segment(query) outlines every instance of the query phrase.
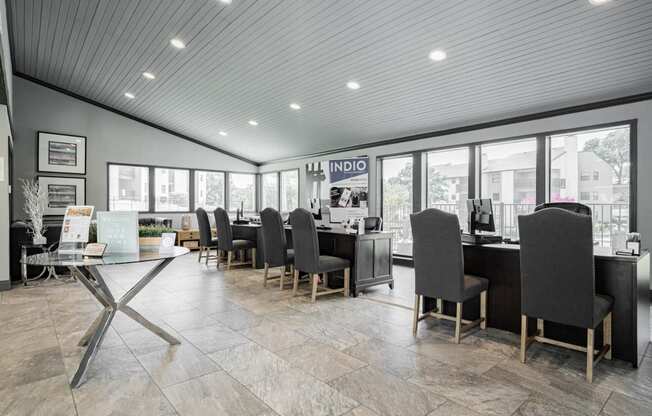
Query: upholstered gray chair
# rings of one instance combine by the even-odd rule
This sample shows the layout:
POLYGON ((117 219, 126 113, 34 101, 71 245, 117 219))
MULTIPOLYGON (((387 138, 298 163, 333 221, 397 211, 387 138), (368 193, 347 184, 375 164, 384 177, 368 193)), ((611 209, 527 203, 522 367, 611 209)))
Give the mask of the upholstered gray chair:
POLYGON ((585 352, 587 356, 586 377, 588 382, 592 382, 593 367, 602 357, 611 358, 611 313, 613 302, 611 297, 595 294, 595 288, 592 217, 557 208, 547 208, 528 215, 519 216, 521 285, 521 361, 525 364, 527 347, 534 341, 551 344, 585 352), (587 344, 586 348, 550 339, 544 336, 544 321, 550 321, 565 325, 570 325, 587 329, 587 344), (594 329, 603 322, 603 348, 596 356, 594 348, 594 329), (537 334, 533 337, 528 337, 528 318, 537 318, 537 334))
POLYGON ((289 265, 290 273, 293 276, 294 250, 287 248, 287 244, 283 220, 280 213, 276 210, 272 208, 266 208, 260 212, 260 217, 263 230, 264 260, 264 277, 263 281, 265 288, 267 285, 267 281, 273 279, 279 278, 280 282, 280 289, 283 290, 286 271, 289 265), (269 267, 280 267, 280 276, 269 277, 269 267))
POLYGON ((211 255, 209 251, 213 249, 217 250, 218 246, 218 240, 212 237, 212 232, 207 212, 202 208, 196 208, 196 214, 198 223, 199 235, 200 239, 199 244, 199 249, 198 262, 200 262, 204 256, 207 265, 210 259, 218 259, 218 255, 211 255))
POLYGON ((441 319, 451 320, 455 322, 455 342, 460 343, 461 334, 478 325, 483 329, 486 327, 486 320, 488 279, 464 274, 464 262, 459 221, 456 215, 436 209, 427 209, 410 216, 413 240, 413 256, 415 276, 415 298, 413 328, 414 335, 416 335, 418 322, 429 316, 441 319), (480 295, 480 318, 473 321, 462 320, 463 302, 480 295), (437 299, 437 310, 420 315, 420 301, 423 296, 437 299), (456 303, 456 317, 451 317, 443 313, 443 300, 456 303))
POLYGON ((227 252, 227 270, 230 270, 232 265, 246 265, 251 264, 253 268, 256 268, 256 241, 238 239, 234 240, 230 220, 227 211, 222 208, 217 208, 214 212, 215 221, 217 230, 218 244, 218 249, 223 252, 227 252), (237 264, 233 262, 233 253, 240 250, 241 256, 241 261, 237 264), (251 249, 251 262, 246 262, 246 251, 251 249))
POLYGON ((535 207, 534 211, 536 212, 548 208, 558 208, 577 213, 586 215, 591 216, 592 214, 591 208, 587 205, 576 202, 548 202, 539 205, 535 207))
POLYGON ((341 292, 346 296, 349 296, 350 263, 348 259, 324 255, 320 255, 319 241, 313 217, 310 212, 299 207, 290 213, 290 220, 292 227, 292 236, 295 259, 295 265, 293 287, 293 296, 297 294, 300 271, 307 273, 311 276, 312 286, 312 303, 319 296, 341 292), (344 284, 342 289, 328 289, 328 273, 344 270, 344 284), (318 290, 320 273, 323 277, 323 291, 318 290))

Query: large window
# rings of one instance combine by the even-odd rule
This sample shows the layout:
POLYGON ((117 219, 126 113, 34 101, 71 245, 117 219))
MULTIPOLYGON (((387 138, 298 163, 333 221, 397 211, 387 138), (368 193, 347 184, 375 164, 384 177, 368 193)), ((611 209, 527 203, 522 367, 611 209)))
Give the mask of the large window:
POLYGON ((382 159, 382 212, 384 229, 393 233, 393 249, 396 254, 408 256, 412 256, 412 237, 410 221, 410 215, 413 211, 412 203, 413 181, 413 156, 405 156, 382 159))
POLYGON ((469 148, 460 148, 447 150, 428 152, 427 157, 427 206, 454 213, 459 217, 460 225, 466 229, 467 219, 467 210, 466 203, 469 193, 468 185, 469 163, 469 148))
POLYGON ((190 211, 190 205, 189 190, 190 186, 189 179, 189 170, 183 169, 155 168, 155 211, 160 212, 186 212, 190 211))
POLYGON ((146 167, 110 164, 108 169, 109 181, 109 188, 108 209, 111 211, 149 211, 149 169, 146 167))
POLYGON ((603 129, 578 131, 550 136, 550 180, 549 197, 550 201, 580 202, 589 206, 593 214, 594 238, 599 245, 619 248, 624 244, 625 234, 629 231, 630 171, 630 126, 619 126, 603 129))
POLYGON ((256 208, 256 195, 255 174, 231 173, 229 175, 229 187, 230 191, 229 196, 229 211, 235 211, 242 207, 245 212, 254 212, 256 208))
POLYGON ((284 212, 290 212, 298 207, 299 197, 299 170, 291 170, 289 171, 284 171, 280 173, 281 181, 280 189, 281 211, 284 212))
POLYGON ((278 209, 279 195, 279 180, 277 171, 270 173, 266 173, 262 175, 262 209, 269 207, 276 209, 278 209))
POLYGON ((481 145, 481 192, 482 198, 492 198, 497 233, 503 237, 518 238, 518 216, 532 212, 536 205, 536 171, 537 149, 536 138, 512 141, 481 145))
POLYGON ((225 174, 223 172, 203 171, 195 171, 194 176, 194 190, 195 208, 201 207, 208 211, 212 211, 219 207, 224 207, 225 174))

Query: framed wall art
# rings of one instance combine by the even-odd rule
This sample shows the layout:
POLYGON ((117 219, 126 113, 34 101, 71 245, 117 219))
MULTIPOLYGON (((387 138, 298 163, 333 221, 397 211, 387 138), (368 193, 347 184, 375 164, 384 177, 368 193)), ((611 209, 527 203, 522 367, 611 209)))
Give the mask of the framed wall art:
POLYGON ((37 178, 39 186, 45 187, 47 191, 48 203, 44 215, 55 216, 64 215, 68 206, 85 205, 86 178, 40 176, 37 178))
POLYGON ((42 172, 86 175, 86 137, 82 136, 65 135, 39 131, 37 139, 37 157, 38 171, 42 172))

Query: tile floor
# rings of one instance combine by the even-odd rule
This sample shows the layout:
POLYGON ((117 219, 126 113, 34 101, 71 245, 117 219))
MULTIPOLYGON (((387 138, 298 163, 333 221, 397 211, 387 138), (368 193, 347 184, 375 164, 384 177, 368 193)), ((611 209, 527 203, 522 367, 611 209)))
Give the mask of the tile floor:
MULTIPOLYGON (((263 289, 261 272, 245 269, 226 272, 198 264, 194 254, 176 260, 131 302, 132 306, 182 340, 182 345, 172 347, 119 313, 88 373, 87 382, 74 391, 67 387, 84 350, 75 345, 100 308, 94 299, 77 283, 14 289, 0 294, 0 415, 245 415, 258 416, 341 415, 354 416, 399 415, 652 415, 652 354, 637 371, 621 361, 604 361, 597 366, 593 385, 584 382, 584 355, 539 344, 531 347, 527 366, 517 360, 518 336, 492 329, 468 336, 459 347, 451 343, 451 323, 428 320, 421 323, 417 337, 411 335, 411 311, 379 303, 371 299, 393 300, 409 305, 411 269, 396 267, 397 291, 382 287, 358 298, 326 297, 311 305, 305 297, 292 298, 289 290, 280 292, 275 284, 263 289)), ((125 292, 150 265, 109 266, 103 270, 110 286, 118 294, 125 292)))

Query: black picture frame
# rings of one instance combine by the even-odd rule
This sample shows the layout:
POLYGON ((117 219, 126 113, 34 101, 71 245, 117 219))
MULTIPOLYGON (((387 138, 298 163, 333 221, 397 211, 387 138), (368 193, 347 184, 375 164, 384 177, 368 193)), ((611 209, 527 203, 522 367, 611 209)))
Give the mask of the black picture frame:
POLYGON ((57 133, 45 131, 38 131, 36 139, 36 165, 38 173, 73 175, 86 175, 87 171, 87 157, 88 153, 87 144, 87 137, 77 135, 57 133), (66 156, 67 148, 74 149, 74 163, 70 163, 66 156), (62 163, 55 163, 59 159, 62 163))

